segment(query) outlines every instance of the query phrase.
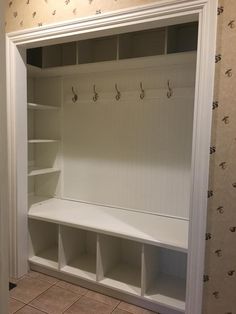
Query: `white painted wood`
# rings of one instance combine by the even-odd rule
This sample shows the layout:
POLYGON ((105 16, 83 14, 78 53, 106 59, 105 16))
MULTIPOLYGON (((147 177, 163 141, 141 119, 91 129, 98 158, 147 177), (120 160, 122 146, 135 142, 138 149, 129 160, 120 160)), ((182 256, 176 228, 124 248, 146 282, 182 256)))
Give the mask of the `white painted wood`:
MULTIPOLYGON (((109 13, 78 20, 22 31, 8 35, 7 44, 8 51, 7 56, 9 78, 8 83, 8 91, 12 92, 13 98, 8 92, 8 103, 13 112, 9 121, 9 131, 11 141, 9 146, 11 174, 10 176, 11 206, 13 210, 11 214, 13 224, 12 233, 13 237, 11 251, 15 263, 11 268, 16 270, 16 239, 20 240, 20 249, 26 240, 22 232, 20 237, 16 237, 16 228, 14 224, 16 197, 16 186, 15 175, 16 171, 15 154, 16 150, 14 132, 15 126, 14 119, 14 94, 18 97, 22 94, 17 92, 14 85, 20 81, 14 78, 17 73, 14 68, 16 63, 21 64, 21 60, 14 54, 17 45, 22 47, 24 43, 30 47, 44 45, 60 42, 97 36, 103 36, 116 33, 167 25, 197 20, 200 15, 200 33, 199 40, 198 71, 196 83, 195 106, 195 130, 199 131, 194 133, 194 156, 192 181, 194 185, 192 191, 191 206, 194 210, 190 228, 190 249, 188 273, 192 275, 187 278, 188 284, 187 305, 186 314, 201 314, 201 304, 204 251, 204 242, 203 235, 205 228, 207 179, 208 175, 208 153, 210 134, 211 109, 213 85, 216 24, 216 14, 217 0, 166 0, 150 5, 128 10, 123 10, 113 13, 109 13)), ((161 313, 175 313, 176 311, 159 306, 161 313)), ((23 168, 20 162, 19 167, 23 168)), ((22 264, 27 265, 23 260, 22 264)))
POLYGON ((144 243, 148 243, 160 246, 167 247, 186 252, 187 248, 188 221, 180 219, 172 218, 125 210, 117 208, 113 208, 102 206, 58 199, 51 199, 51 200, 32 206, 29 211, 28 216, 35 219, 73 226, 73 227, 84 228, 89 230, 96 231, 140 241, 144 243))
POLYGON ((144 295, 149 298, 154 300, 171 308, 178 309, 184 311, 185 309, 186 285, 187 254, 171 250, 159 248, 153 246, 145 245, 144 248, 144 281, 144 295))
POLYGON ((76 229, 64 226, 61 226, 60 230, 61 242, 61 254, 62 258, 61 263, 61 271, 74 274, 76 276, 82 277, 88 279, 96 280, 96 234, 94 233, 83 230, 76 229))
POLYGON ((153 66, 151 72, 149 67, 145 68, 141 65, 142 60, 138 61, 140 69, 125 70, 80 75, 71 77, 65 77, 64 81, 63 134, 63 162, 64 198, 110 206, 125 208, 184 218, 189 218, 189 206, 192 135, 195 70, 195 63, 184 63, 185 53, 177 57, 165 56, 175 65, 169 65, 165 60, 165 67, 155 67, 155 61, 160 62, 157 56, 153 61, 153 66), (75 86, 78 94, 78 103, 72 104, 71 86, 75 86), (173 98, 167 98, 167 83, 169 79, 173 88, 173 98), (95 104, 92 100, 93 92, 93 84, 96 84, 99 99, 95 104), (140 100, 140 81, 147 92, 147 98, 140 100), (121 98, 118 102, 116 98, 115 83, 121 92, 121 98))
POLYGON ((47 143, 59 142, 59 140, 51 139, 32 139, 27 141, 29 142, 27 143, 31 144, 46 143, 47 143))
POLYGON ((32 194, 29 194, 28 198, 28 202, 29 208, 34 205, 36 204, 38 205, 46 201, 47 201, 53 197, 48 196, 36 195, 34 193, 30 193, 32 194))
POLYGON ((32 220, 29 220, 28 224, 29 226, 29 245, 30 253, 29 260, 33 263, 40 265, 44 265, 44 266, 58 269, 58 225, 54 224, 32 220))
POLYGON ((100 281, 103 285, 115 287, 116 289, 126 291, 133 294, 141 295, 141 244, 131 241, 112 237, 104 235, 100 235, 99 239, 101 262, 101 266, 102 272, 99 277, 101 278, 100 281))
POLYGON ((60 170, 61 169, 50 168, 40 169, 33 167, 31 169, 31 166, 28 170, 28 176, 35 176, 39 175, 48 174, 56 172, 59 172, 60 170))
POLYGON ((60 177, 61 173, 62 172, 59 171, 44 175, 39 175, 32 177, 27 177, 30 179, 28 180, 33 179, 34 181, 34 188, 33 193, 37 198, 38 196, 51 198, 54 197, 59 197, 60 191, 60 177))
POLYGON ((0 313, 8 313, 8 303, 9 269, 9 262, 8 258, 9 254, 9 219, 8 215, 9 211, 9 195, 8 191, 9 185, 8 174, 8 158, 9 158, 7 150, 7 116, 6 93, 6 66, 5 59, 6 61, 5 44, 5 29, 4 22, 5 2, 0 0, 0 43, 1 41, 0 50, 0 67, 1 71, 0 82, 0 175, 1 179, 0 184, 0 313))
POLYGON ((61 89, 61 82, 59 78, 44 81, 46 80, 29 78, 28 90, 29 88, 28 98, 31 102, 28 105, 28 109, 34 109, 32 110, 28 110, 28 139, 29 137, 28 144, 45 144, 43 145, 28 145, 28 164, 29 168, 28 177, 28 193, 35 196, 29 199, 30 206, 39 199, 39 201, 60 195, 60 176, 59 174, 61 166, 60 159, 60 145, 59 141, 60 135, 60 113, 58 109, 61 107, 61 99, 60 95, 61 89), (55 175, 45 176, 49 178, 43 178, 45 174, 50 174, 53 173, 55 175))
POLYGON ((122 291, 115 288, 111 286, 107 287, 100 282, 95 283, 91 280, 88 280, 74 276, 73 275, 50 269, 30 263, 30 268, 35 271, 36 271, 52 276, 56 277, 60 279, 71 283, 76 284, 91 290, 104 294, 137 306, 148 309, 156 313, 167 314, 183 314, 183 311, 171 309, 171 308, 164 305, 159 304, 158 302, 154 302, 146 297, 142 297, 133 293, 129 293, 126 291, 122 291))
POLYGON ((165 274, 160 274, 157 279, 150 287, 147 291, 147 294, 144 296, 147 298, 157 302, 160 304, 164 305, 168 308, 176 309, 185 312, 185 298, 186 284, 185 280, 181 279, 177 277, 170 276, 165 274))
POLYGON ((52 247, 41 252, 40 256, 33 256, 29 258, 29 261, 34 264, 47 267, 47 268, 58 269, 58 263, 57 261, 58 251, 56 247, 52 247))
POLYGON ((49 106, 38 104, 32 103, 28 103, 28 109, 37 110, 57 110, 60 108, 56 106, 49 106))
POLYGON ((197 61, 197 66, 195 98, 194 128, 193 137, 192 162, 191 196, 190 203, 191 210, 190 213, 189 239, 188 269, 187 279, 186 314, 197 314, 202 312, 203 274, 204 276, 205 242, 205 238, 207 214, 207 196, 209 168, 209 151, 211 135, 212 104, 213 99, 215 64, 216 37, 217 23, 217 10, 218 0, 206 1, 199 16, 198 56, 197 61))
POLYGON ((7 96, 8 110, 7 115, 8 130, 7 134, 8 138, 8 153, 9 177, 8 175, 9 185, 9 211, 10 233, 10 250, 9 255, 10 260, 15 262, 10 264, 10 276, 14 278, 20 277, 26 273, 28 269, 26 253, 27 254, 28 249, 27 244, 27 139, 27 121, 26 117, 27 107, 27 97, 26 93, 27 87, 25 57, 25 51, 21 49, 20 50, 7 38, 6 42, 7 70, 7 96))
POLYGON ((196 62, 196 52, 185 52, 180 54, 179 53, 175 54, 154 56, 149 57, 135 58, 123 60, 119 60, 76 65, 43 69, 29 65, 27 65, 27 69, 28 77, 40 78, 44 78, 64 76, 70 76, 83 74, 90 73, 110 72, 122 70, 130 70, 135 69, 148 68, 152 69, 155 63, 155 68, 160 68, 165 69, 166 66, 175 66, 188 65, 192 68, 196 62))

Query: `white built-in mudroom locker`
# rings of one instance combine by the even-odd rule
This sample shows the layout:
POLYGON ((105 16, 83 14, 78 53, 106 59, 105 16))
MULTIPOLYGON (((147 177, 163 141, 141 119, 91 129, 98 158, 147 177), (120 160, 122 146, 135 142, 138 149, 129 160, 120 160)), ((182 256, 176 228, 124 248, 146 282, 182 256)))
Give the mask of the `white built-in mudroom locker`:
POLYGON ((27 50, 27 113, 28 133, 24 140, 28 142, 28 223, 29 245, 28 259, 30 268, 66 279, 78 284, 124 299, 162 313, 184 313, 185 309, 191 181, 191 169, 198 26, 197 22, 100 37, 31 49, 27 50))

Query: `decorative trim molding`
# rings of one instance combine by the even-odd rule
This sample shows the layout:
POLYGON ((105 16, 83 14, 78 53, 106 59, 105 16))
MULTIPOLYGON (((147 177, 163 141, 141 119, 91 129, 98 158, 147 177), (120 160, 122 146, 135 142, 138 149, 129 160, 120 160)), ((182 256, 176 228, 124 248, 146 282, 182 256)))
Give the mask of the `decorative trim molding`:
POLYGON ((4 22, 5 2, 0 0, 0 66, 1 70, 0 83, 0 97, 1 95, 0 104, 0 179, 1 177, 0 184, 0 313, 8 313, 8 300, 9 292, 8 294, 9 279, 8 275, 9 267, 9 261, 8 257, 9 243, 8 217, 9 199, 8 186, 7 147, 7 128, 6 113, 7 109, 6 102, 6 82, 5 51, 5 45, 4 22))
POLYGON ((19 118, 26 109, 26 82, 25 49, 54 43, 117 33, 178 23, 199 19, 199 33, 196 84, 193 144, 192 171, 192 187, 190 208, 191 212, 191 220, 189 232, 189 243, 186 310, 186 314, 201 314, 204 263, 206 218, 209 163, 209 153, 211 130, 211 105, 213 100, 215 48, 216 38, 217 0, 163 0, 153 4, 94 16, 11 33, 7 34, 7 93, 8 113, 9 171, 10 175, 9 180, 10 199, 11 243, 11 276, 18 277, 22 275, 27 271, 27 217, 26 180, 24 173, 27 168, 26 162, 27 148, 27 143, 20 143, 22 137, 27 132, 24 119, 19 123, 19 118))

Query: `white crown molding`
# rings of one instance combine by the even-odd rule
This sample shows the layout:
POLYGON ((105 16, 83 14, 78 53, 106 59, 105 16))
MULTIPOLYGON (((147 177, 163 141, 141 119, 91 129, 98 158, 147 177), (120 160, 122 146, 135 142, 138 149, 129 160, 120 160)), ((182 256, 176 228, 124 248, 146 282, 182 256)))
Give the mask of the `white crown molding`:
POLYGON ((101 30, 112 29, 119 27, 123 27, 126 25, 135 25, 150 21, 156 21, 159 19, 163 19, 180 16, 185 16, 191 14, 198 14, 208 0, 160 0, 153 4, 143 5, 126 9, 116 10, 116 11, 99 14, 93 16, 78 18, 70 20, 27 29, 8 33, 7 36, 13 42, 18 45, 22 45, 40 41, 44 38, 44 40, 73 36, 84 33, 88 33, 101 30))

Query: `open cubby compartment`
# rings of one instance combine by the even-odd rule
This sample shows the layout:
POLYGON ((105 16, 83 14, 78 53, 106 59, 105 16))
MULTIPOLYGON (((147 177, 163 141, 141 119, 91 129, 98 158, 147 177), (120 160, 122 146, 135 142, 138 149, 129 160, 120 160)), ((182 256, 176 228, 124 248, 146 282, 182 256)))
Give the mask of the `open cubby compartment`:
POLYGON ((28 207, 30 208, 34 205, 39 204, 51 198, 58 197, 60 197, 60 192, 61 192, 60 188, 61 178, 59 170, 58 172, 49 173, 41 175, 31 176, 28 177, 28 207))
POLYGON ((79 41, 78 44, 78 63, 80 64, 97 62, 106 61, 116 60, 117 58, 117 37, 115 36, 107 36, 109 37, 104 37, 86 40, 79 41))
POLYGON ((141 260, 142 244, 134 241, 129 240, 106 235, 99 235, 99 247, 98 278, 99 282, 104 285, 133 294, 137 295, 141 295, 141 260))
POLYGON ((170 26, 168 28, 168 35, 167 40, 168 38, 167 47, 167 52, 168 54, 173 53, 177 53, 197 50, 198 34, 198 22, 190 22, 192 23, 188 23, 170 26))
POLYGON ((38 171, 39 173, 58 172, 60 168, 60 144, 59 146, 56 142, 54 143, 45 143, 29 144, 28 147, 28 172, 29 176, 33 175, 37 175, 38 171))
POLYGON ((157 28, 159 29, 154 29, 142 31, 123 34, 119 36, 119 59, 135 58, 142 57, 158 55, 164 54, 165 52, 166 28, 157 28))
POLYGON ((143 289, 142 294, 149 299, 182 311, 185 309, 186 282, 187 262, 187 253, 149 245, 144 245, 143 266, 143 289))
MULTIPOLYGON (((62 82, 61 78, 57 77, 40 77, 36 75, 35 76, 28 73, 27 84, 27 100, 29 104, 39 105, 39 107, 33 106, 28 106, 28 109, 40 109, 37 112, 41 109, 52 109, 50 108, 60 109, 61 105, 61 92, 62 82)), ((54 114, 58 110, 53 110, 54 114)))
POLYGON ((61 271, 67 273, 80 277, 91 280, 96 280, 96 267, 97 237, 96 233, 80 229, 64 226, 60 226, 60 267, 61 271))
POLYGON ((30 248, 29 257, 29 261, 34 264, 42 265, 48 268, 58 269, 58 225, 52 223, 31 219, 30 218, 28 222, 29 236, 29 250, 30 248))
POLYGON ((60 121, 60 114, 59 110, 29 110, 28 117, 29 122, 28 131, 28 137, 29 143, 34 143, 59 141, 60 137, 60 127, 59 129, 60 121), (44 141, 47 140, 49 141, 44 141))

